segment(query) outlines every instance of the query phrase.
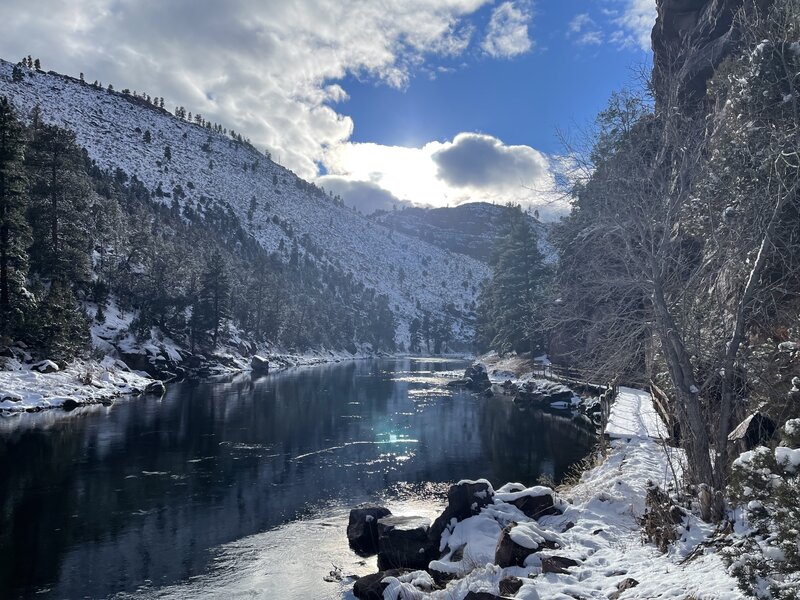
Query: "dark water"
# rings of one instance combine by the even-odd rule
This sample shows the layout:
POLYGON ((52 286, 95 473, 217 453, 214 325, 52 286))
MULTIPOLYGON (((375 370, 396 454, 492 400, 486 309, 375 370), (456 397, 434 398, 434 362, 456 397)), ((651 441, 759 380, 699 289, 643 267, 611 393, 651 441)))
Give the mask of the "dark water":
POLYGON ((69 413, 51 412, 0 419, 0 597, 99 598, 114 596, 167 597, 214 597, 221 594, 250 597, 313 598, 341 597, 344 587, 321 581, 333 563, 353 571, 371 571, 347 550, 344 528, 348 506, 366 500, 382 500, 396 511, 434 512, 447 482, 484 476, 498 485, 512 480, 532 485, 543 474, 557 479, 588 450, 593 437, 567 418, 543 413, 523 413, 506 400, 488 400, 443 387, 451 372, 464 369, 465 362, 406 359, 353 362, 296 370, 258 379, 243 376, 226 383, 190 383, 171 386, 164 399, 140 398, 106 407, 86 407, 69 413))

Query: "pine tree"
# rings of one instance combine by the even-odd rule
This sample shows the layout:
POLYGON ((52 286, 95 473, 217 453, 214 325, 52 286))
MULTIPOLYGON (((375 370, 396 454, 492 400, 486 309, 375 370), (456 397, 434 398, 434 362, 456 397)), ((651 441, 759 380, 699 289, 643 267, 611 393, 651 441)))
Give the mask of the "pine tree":
POLYGON ((478 319, 476 326, 476 340, 480 349, 491 348, 503 352, 515 351, 520 352, 535 350, 543 346, 543 332, 541 326, 546 293, 550 273, 538 248, 536 236, 520 206, 510 206, 501 226, 505 232, 497 239, 492 258, 493 276, 481 292, 479 300, 478 319))
POLYGON ((201 277, 198 298, 198 302, 194 305, 201 331, 210 336, 211 349, 215 348, 218 342, 220 331, 224 320, 230 317, 230 304, 231 284, 225 260, 219 252, 215 251, 207 261, 205 269, 201 277))
POLYGON ((85 169, 84 156, 76 144, 74 133, 49 125, 43 125, 40 120, 33 130, 26 162, 31 183, 30 190, 29 219, 33 232, 33 242, 30 250, 31 266, 35 272, 47 279, 60 279, 77 284, 88 282, 89 268, 88 260, 92 247, 86 218, 91 190, 85 169))
POLYGON ((28 265, 27 250, 30 240, 30 230, 26 218, 26 210, 28 201, 23 159, 23 151, 25 142, 23 127, 17 120, 14 112, 6 97, 0 97, 0 334, 9 335, 22 323, 23 312, 22 301, 28 265))

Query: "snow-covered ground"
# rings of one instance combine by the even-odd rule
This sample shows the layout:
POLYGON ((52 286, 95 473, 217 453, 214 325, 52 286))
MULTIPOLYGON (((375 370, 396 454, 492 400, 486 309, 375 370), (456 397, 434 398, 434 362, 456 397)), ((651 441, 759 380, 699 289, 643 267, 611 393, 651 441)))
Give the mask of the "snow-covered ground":
POLYGON ((64 369, 55 372, 43 373, 36 370, 32 365, 7 361, 6 370, 0 371, 0 412, 16 412, 61 407, 102 402, 111 400, 120 396, 143 392, 153 380, 145 375, 131 371, 123 364, 107 356, 103 361, 90 361, 76 360, 64 369))
POLYGON ((500 579, 510 576, 520 577, 523 585, 514 597, 529 600, 618 599, 733 600, 744 598, 719 555, 710 548, 698 553, 691 552, 711 535, 713 528, 692 515, 679 529, 680 539, 665 553, 642 541, 642 533, 637 520, 644 512, 647 485, 652 482, 666 488, 673 479, 673 471, 680 456, 667 456, 680 451, 667 449, 661 440, 664 428, 654 410, 649 393, 629 388, 622 388, 609 424, 610 451, 600 464, 584 473, 579 483, 561 493, 563 515, 543 517, 536 523, 505 502, 509 497, 506 489, 499 489, 494 502, 475 516, 460 522, 448 536, 450 547, 459 548, 464 558, 460 562, 434 561, 437 567, 462 577, 441 590, 427 591, 411 584, 414 579, 424 588, 426 581, 422 573, 391 581, 384 594, 385 599, 414 598, 461 600, 469 591, 499 594, 500 579), (577 561, 578 565, 566 569, 567 573, 544 573, 538 553, 527 558, 524 567, 501 568, 494 564, 495 549, 502 527, 511 520, 524 524, 525 537, 534 541, 547 539, 556 540, 561 548, 541 551, 541 555, 565 557, 577 561), (620 587, 626 579, 635 579, 636 585, 620 592, 620 587))
POLYGON ((612 438, 648 438, 664 440, 670 438, 665 425, 655 409, 651 396, 648 392, 626 387, 620 387, 611 409, 608 422, 605 429, 605 434, 612 438))

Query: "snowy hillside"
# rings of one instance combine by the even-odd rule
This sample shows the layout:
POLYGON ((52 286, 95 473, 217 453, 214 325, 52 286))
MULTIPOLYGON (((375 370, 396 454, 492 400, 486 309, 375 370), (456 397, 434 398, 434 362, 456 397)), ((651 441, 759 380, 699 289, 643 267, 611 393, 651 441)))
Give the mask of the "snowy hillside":
POLYGON ((299 253, 313 255, 316 261, 341 267, 365 285, 387 295, 398 322, 397 339, 407 344, 409 322, 423 310, 454 319, 454 337, 461 342, 471 339, 470 315, 479 285, 489 273, 485 263, 392 230, 335 203, 332 199, 247 145, 204 127, 178 118, 138 98, 97 88, 69 77, 26 69, 22 81, 12 81, 13 64, 0 60, 0 95, 8 96, 21 115, 28 115, 37 104, 45 121, 75 131, 78 141, 101 168, 118 169, 141 180, 164 203, 190 207, 201 214, 210 205, 227 208, 266 250, 283 252, 287 259, 294 243, 299 245, 299 253))

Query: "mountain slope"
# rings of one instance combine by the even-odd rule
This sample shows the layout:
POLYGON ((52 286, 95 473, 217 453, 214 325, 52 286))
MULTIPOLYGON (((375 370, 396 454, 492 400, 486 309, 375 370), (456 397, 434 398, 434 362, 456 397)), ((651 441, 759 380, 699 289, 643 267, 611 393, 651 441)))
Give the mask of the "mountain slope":
POLYGON ((291 247, 323 264, 330 264, 352 273, 357 280, 387 296, 397 320, 397 340, 407 344, 409 322, 424 309, 437 317, 453 319, 454 340, 466 343, 471 337, 471 308, 479 284, 488 274, 488 267, 481 261, 449 251, 392 230, 339 205, 319 190, 249 146, 208 128, 180 119, 139 98, 98 88, 69 77, 25 69, 21 82, 12 79, 13 64, 0 60, 0 95, 7 95, 22 116, 39 106, 44 121, 72 130, 98 166, 112 171, 118 169, 138 178, 163 203, 202 212, 211 206, 229 211, 264 249, 289 255, 291 247))
MULTIPOLYGON (((373 220, 397 231, 437 246, 445 250, 467 256, 485 262, 489 261, 494 241, 500 232, 502 216, 509 211, 508 206, 477 202, 444 208, 405 208, 401 210, 376 212, 371 216, 373 220)), ((547 238, 549 227, 532 216, 528 215, 530 226, 537 235, 539 249, 547 257, 553 257, 554 251, 547 238)))

